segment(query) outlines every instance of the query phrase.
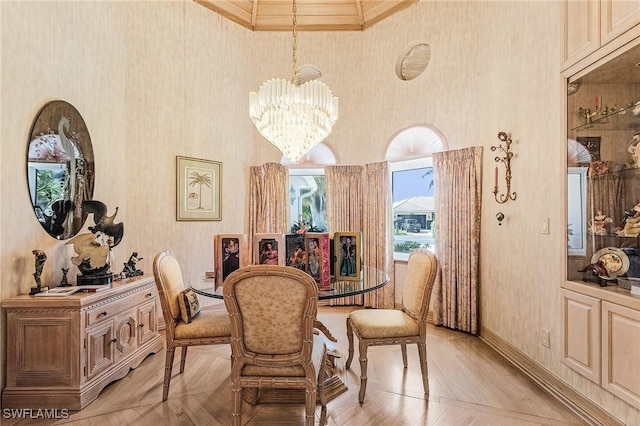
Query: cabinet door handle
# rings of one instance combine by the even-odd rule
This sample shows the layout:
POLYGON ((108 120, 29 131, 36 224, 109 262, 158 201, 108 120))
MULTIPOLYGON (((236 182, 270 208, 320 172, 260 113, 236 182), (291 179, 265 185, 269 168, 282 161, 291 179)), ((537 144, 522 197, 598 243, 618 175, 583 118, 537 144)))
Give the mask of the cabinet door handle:
POLYGON ((117 341, 117 340, 118 339, 114 338, 109 342, 114 343, 118 342, 117 341))
POLYGON ((102 312, 98 315, 101 316, 107 316, 107 312, 102 312))
POLYGON ((151 297, 152 295, 152 293, 148 293, 147 292, 146 297, 151 297))
POLYGON ((142 328, 146 325, 143 324, 139 324, 138 327, 142 328))

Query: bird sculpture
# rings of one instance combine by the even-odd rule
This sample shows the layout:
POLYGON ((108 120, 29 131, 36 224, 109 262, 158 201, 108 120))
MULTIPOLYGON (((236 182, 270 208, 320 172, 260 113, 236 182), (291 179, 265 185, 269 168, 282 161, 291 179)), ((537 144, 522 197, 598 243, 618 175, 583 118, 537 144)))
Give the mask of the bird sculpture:
POLYGON ((108 271, 110 267, 109 261, 110 247, 104 240, 104 235, 101 231, 95 234, 91 233, 84 233, 76 236, 69 240, 66 244, 73 244, 74 250, 77 255, 71 259, 73 264, 77 267, 83 275, 93 275, 102 274, 108 271))
POLYGON ((103 284, 111 282, 110 264, 111 260, 111 249, 119 244, 122 239, 124 231, 123 223, 114 223, 118 208, 112 216, 107 216, 107 208, 105 204, 97 200, 85 200, 82 205, 83 211, 87 213, 93 213, 95 225, 88 227, 91 232, 77 235, 65 244, 73 244, 74 250, 77 255, 71 259, 73 264, 77 266, 82 275, 78 275, 78 283, 93 284, 103 284))
POLYGON ((90 226, 89 229, 92 233, 101 232, 105 234, 113 239, 113 243, 110 244, 110 247, 114 247, 118 245, 122 239, 124 231, 124 226, 122 222, 114 223, 115 218, 118 212, 118 207, 116 207, 113 215, 107 217, 107 208, 105 204, 96 200, 85 200, 82 205, 85 212, 94 214, 94 220, 95 226, 90 226))

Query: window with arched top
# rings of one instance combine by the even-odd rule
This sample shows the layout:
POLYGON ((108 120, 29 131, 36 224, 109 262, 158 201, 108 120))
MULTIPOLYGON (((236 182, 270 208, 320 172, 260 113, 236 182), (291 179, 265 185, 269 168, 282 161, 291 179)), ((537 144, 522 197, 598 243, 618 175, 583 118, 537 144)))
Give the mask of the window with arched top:
POLYGON ((410 252, 416 248, 426 248, 434 252, 435 246, 434 224, 436 219, 435 214, 433 163, 432 158, 433 153, 446 150, 446 138, 438 129, 429 124, 419 124, 410 126, 399 131, 389 141, 385 154, 385 158, 389 163, 392 174, 392 186, 394 250, 394 259, 406 260, 410 252))
POLYGON ((294 233, 302 227, 313 232, 327 232, 326 192, 324 166, 337 165, 337 159, 332 149, 324 143, 319 143, 310 149, 308 153, 297 162, 291 162, 284 155, 281 159, 281 164, 287 166, 289 171, 290 217, 290 232, 294 233))

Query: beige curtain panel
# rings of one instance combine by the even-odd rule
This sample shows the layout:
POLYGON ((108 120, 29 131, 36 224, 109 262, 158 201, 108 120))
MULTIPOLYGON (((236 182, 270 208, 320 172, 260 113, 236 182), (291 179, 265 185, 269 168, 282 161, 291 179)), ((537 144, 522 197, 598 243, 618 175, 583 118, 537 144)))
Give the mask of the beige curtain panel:
POLYGON ((387 162, 367 164, 365 168, 364 200, 363 223, 363 245, 365 249, 363 255, 363 263, 388 272, 391 278, 387 285, 377 291, 365 294, 364 299, 364 306, 378 308, 393 309, 395 301, 395 292, 393 254, 393 239, 392 230, 389 225, 392 219, 391 196, 390 184, 391 176, 387 162))
MULTIPOLYGON (((363 232, 363 220, 362 216, 363 206, 363 166, 326 166, 325 171, 325 176, 327 195, 327 216, 328 228, 331 234, 338 232, 363 232)), ((363 298, 361 294, 360 296, 331 299, 330 303, 332 306, 339 305, 363 305, 363 298)), ((364 252, 368 251, 365 245, 364 252)))
POLYGON ((435 189, 436 253, 438 257, 440 269, 440 276, 434 287, 434 323, 474 334, 478 334, 478 311, 479 263, 482 175, 482 147, 471 147, 465 149, 433 153, 435 189))
POLYGON ((253 236, 257 233, 287 233, 288 229, 289 208, 288 187, 288 172, 285 166, 277 163, 267 163, 260 166, 254 166, 250 168, 249 213, 249 259, 253 259, 253 236))

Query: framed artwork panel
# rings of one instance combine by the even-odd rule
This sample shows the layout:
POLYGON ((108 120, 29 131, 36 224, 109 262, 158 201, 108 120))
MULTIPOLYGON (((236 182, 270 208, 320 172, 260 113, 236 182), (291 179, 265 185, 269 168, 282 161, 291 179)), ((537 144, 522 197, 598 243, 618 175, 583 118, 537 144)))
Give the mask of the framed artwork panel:
POLYGON ((361 278, 361 255, 362 251, 361 242, 361 232, 336 232, 334 235, 334 242, 335 262, 334 271, 336 280, 348 280, 359 281, 361 278))
POLYGON ((307 273, 313 277, 320 289, 330 289, 330 262, 329 235, 326 233, 305 233, 306 268, 307 273))
POLYGON ((177 176, 177 199, 176 220, 181 221, 196 221, 221 220, 221 181, 222 163, 213 161, 177 156, 176 172, 177 176))
POLYGON ((284 234, 264 233, 258 233, 254 235, 254 264, 281 265, 285 265, 285 251, 284 234))
POLYGON ((306 262, 305 239, 304 234, 285 234, 285 265, 288 266, 294 267, 301 270, 306 271, 306 262))
POLYGON ((246 234, 217 234, 214 239, 214 253, 216 269, 216 286, 223 285, 225 278, 232 272, 248 265, 248 247, 246 234))
POLYGON ((601 137, 597 136, 595 137, 577 137, 576 139, 578 143, 584 146, 587 150, 591 157, 592 162, 601 160, 600 153, 601 137))

